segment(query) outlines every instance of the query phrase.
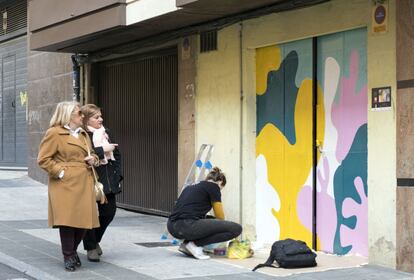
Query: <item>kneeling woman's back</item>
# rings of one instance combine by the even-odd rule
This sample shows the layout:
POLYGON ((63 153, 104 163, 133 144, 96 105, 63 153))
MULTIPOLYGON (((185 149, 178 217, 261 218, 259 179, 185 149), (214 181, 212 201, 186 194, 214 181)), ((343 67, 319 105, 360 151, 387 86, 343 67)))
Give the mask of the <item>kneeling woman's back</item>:
POLYGON ((179 197, 173 211, 168 220, 168 230, 176 238, 185 240, 178 250, 188 255, 191 255, 198 259, 208 259, 209 257, 203 254, 201 247, 209 244, 223 242, 231 239, 240 235, 242 229, 240 225, 236 223, 228 221, 224 221, 224 213, 221 201, 221 191, 224 187, 226 183, 226 177, 218 167, 214 167, 207 176, 205 181, 201 181, 200 183, 186 187, 179 197), (213 208, 216 219, 206 219, 206 215, 213 208))

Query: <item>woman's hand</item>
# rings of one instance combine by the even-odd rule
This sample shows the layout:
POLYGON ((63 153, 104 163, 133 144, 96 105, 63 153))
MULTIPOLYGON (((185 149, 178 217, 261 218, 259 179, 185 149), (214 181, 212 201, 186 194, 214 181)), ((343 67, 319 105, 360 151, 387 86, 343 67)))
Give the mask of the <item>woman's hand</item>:
POLYGON ((111 152, 119 145, 117 144, 112 143, 110 144, 103 144, 102 147, 105 153, 110 152, 111 152))
POLYGON ((95 158, 92 156, 88 156, 84 158, 85 161, 88 165, 93 166, 95 165, 95 158))

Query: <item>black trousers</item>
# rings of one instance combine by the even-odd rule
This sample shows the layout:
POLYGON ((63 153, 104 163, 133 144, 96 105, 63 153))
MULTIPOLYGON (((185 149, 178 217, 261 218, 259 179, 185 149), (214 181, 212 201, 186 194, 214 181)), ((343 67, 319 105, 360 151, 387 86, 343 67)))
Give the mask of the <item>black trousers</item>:
POLYGON ((115 215, 116 211, 116 201, 115 194, 110 193, 106 195, 108 202, 107 204, 98 204, 98 208, 99 216, 100 227, 89 230, 87 230, 85 235, 83 239, 83 245, 85 250, 92 250, 96 249, 97 243, 101 242, 101 241, 106 229, 112 221, 115 215))
POLYGON ((192 241, 198 246, 204 246, 209 244, 222 242, 230 240, 236 237, 241 234, 242 230, 241 225, 233 222, 215 219, 202 219, 198 220, 188 219, 183 219, 171 222, 173 221, 168 220, 167 227, 170 234, 179 239, 183 239, 187 241, 192 241))
POLYGON ((66 260, 75 255, 78 247, 84 236, 86 230, 84 229, 69 227, 65 226, 61 226, 60 228, 59 226, 59 231, 61 242, 62 252, 64 256, 65 261, 66 260))

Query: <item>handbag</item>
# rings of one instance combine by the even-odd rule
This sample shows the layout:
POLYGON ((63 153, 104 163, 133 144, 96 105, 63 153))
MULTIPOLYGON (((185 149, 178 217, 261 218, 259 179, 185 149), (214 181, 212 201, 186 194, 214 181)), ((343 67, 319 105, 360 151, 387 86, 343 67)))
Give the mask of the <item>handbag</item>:
MULTIPOLYGON (((95 168, 92 165, 91 167, 94 179, 94 189, 96 200, 97 202, 98 200, 100 204, 104 204, 107 203, 107 199, 105 195, 104 190, 103 184, 99 182, 97 177, 95 168)), ((87 148, 88 156, 91 156, 90 151, 88 143, 85 141, 87 148)))
POLYGON ((96 174, 95 168, 92 165, 92 170, 94 177, 94 188, 96 200, 100 202, 100 204, 104 204, 108 202, 107 201, 104 191, 104 189, 103 184, 98 181, 96 174))
POLYGON ((251 248, 251 244, 249 240, 244 240, 240 241, 236 239, 233 239, 229 244, 227 250, 227 257, 231 259, 242 259, 249 258, 253 256, 254 252, 251 248))

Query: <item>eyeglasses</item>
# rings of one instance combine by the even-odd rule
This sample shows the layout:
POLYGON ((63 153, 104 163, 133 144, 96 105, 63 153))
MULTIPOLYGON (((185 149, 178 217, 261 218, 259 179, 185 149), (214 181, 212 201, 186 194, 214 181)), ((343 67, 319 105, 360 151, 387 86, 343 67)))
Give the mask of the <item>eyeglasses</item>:
POLYGON ((72 114, 74 115, 81 116, 82 114, 80 110, 76 110, 78 111, 73 111, 72 114))

